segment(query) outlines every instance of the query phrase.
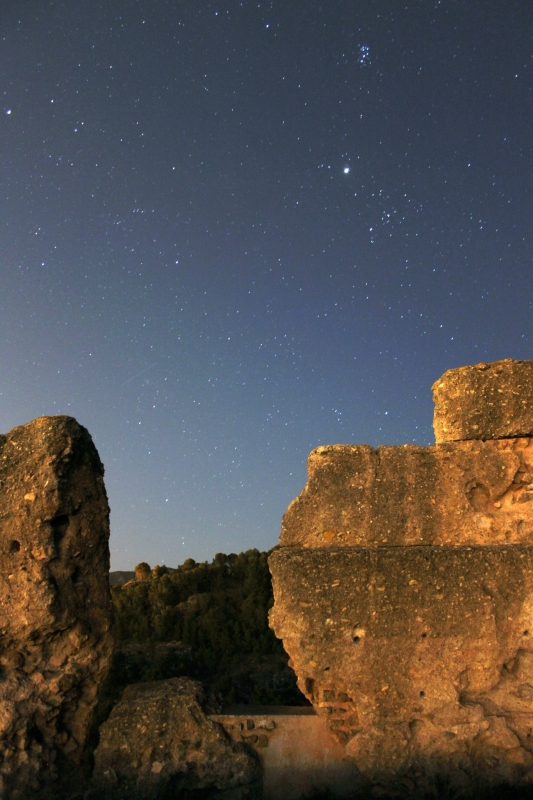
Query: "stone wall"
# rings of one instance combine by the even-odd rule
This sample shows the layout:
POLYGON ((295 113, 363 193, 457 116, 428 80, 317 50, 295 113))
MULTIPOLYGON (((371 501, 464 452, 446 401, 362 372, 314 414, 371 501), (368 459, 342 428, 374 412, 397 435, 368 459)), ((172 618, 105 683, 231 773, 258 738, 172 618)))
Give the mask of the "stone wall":
POLYGON ((234 742, 243 744, 255 750, 262 768, 262 800, 298 800, 303 797, 311 797, 321 793, 328 798, 353 798, 354 789, 360 784, 358 771, 354 764, 346 758, 345 749, 329 731, 325 721, 311 707, 277 707, 235 706, 223 710, 220 714, 211 715, 211 719, 221 724, 234 742))
POLYGON ((392 782, 423 786, 429 775, 441 771, 459 785, 481 775, 490 782, 528 783, 533 781, 533 448, 529 435, 533 430, 533 362, 506 361, 449 371, 434 385, 436 446, 380 447, 341 445, 317 448, 309 457, 309 481, 284 515, 279 549, 270 558, 275 600, 270 622, 289 654, 300 687, 367 780, 385 792, 392 782))
POLYGON ((89 433, 71 417, 41 417, 0 437, 0 753, 0 798, 39 797, 49 789, 52 797, 59 797, 59 786, 76 774, 100 686, 109 666, 113 642, 108 578, 109 562, 109 511, 103 479, 103 468, 89 433))

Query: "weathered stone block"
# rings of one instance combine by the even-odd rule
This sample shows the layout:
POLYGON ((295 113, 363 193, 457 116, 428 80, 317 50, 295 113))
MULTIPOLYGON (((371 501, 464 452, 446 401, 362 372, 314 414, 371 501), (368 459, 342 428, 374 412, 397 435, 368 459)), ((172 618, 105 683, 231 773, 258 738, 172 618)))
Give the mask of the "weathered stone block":
POLYGON ((37 797, 42 788, 68 776, 78 762, 87 735, 98 691, 109 666, 113 642, 108 578, 109 562, 109 511, 103 479, 103 468, 89 433, 71 417, 41 417, 0 437, 0 728, 0 798, 37 797))
POLYGON ((434 429, 437 443, 473 439, 481 440, 533 436, 533 361, 521 361, 506 359, 486 364, 481 364, 448 370, 432 387, 435 405, 434 416, 434 429))
POLYGON ((484 547, 430 547, 336 548, 313 550, 282 548, 270 556, 275 602, 269 621, 288 652, 300 687, 365 775, 375 779, 400 772, 410 765, 439 763, 483 766, 494 776, 515 781, 533 778, 533 757, 530 745, 533 723, 533 547, 516 545, 484 547))
POLYGON ((531 439, 522 438, 483 442, 473 441, 451 443, 427 447, 409 445, 374 449, 367 445, 336 445, 319 447, 310 454, 308 462, 308 482, 301 494, 291 503, 283 518, 280 545, 319 548, 333 546, 441 545, 519 543, 533 543, 533 444, 531 439))
POLYGON ((422 776, 439 770, 475 785, 479 776, 491 781, 533 782, 533 438, 533 363, 508 360, 448 371, 434 386, 436 446, 379 447, 344 445, 321 447, 309 454, 308 483, 284 515, 279 550, 270 557, 275 595, 270 624, 284 643, 302 689, 363 772, 374 782, 374 790, 387 797, 388 778, 398 779, 393 795, 429 789, 422 776))
POLYGON ((205 715, 202 709, 203 692, 200 684, 187 678, 174 678, 167 680, 128 686, 106 722, 100 727, 100 742, 95 754, 94 785, 103 792, 111 789, 114 797, 130 800, 149 800, 162 797, 179 797, 181 792, 212 789, 224 792, 223 797, 233 800, 255 797, 261 782, 261 769, 255 753, 243 744, 231 741, 222 726, 205 715))

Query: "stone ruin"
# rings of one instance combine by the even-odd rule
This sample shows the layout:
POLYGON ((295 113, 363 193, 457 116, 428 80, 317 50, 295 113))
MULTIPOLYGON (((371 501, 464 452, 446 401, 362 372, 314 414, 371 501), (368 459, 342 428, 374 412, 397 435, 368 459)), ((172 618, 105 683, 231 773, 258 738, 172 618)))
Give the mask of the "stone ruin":
POLYGON ((198 797, 219 797, 228 800, 251 800, 261 795, 261 768, 254 751, 241 742, 235 742, 226 733, 223 726, 205 714, 202 707, 205 699, 201 684, 188 678, 170 679, 131 685, 126 688, 121 699, 114 707, 109 718, 100 728, 100 742, 95 754, 93 785, 98 798, 111 796, 114 800, 157 800, 161 798, 198 797))
POLYGON ((434 385, 436 446, 371 447, 366 445, 335 445, 316 448, 309 456, 307 485, 285 512, 279 547, 270 558, 275 601, 270 620, 276 635, 282 639, 302 691, 327 723, 376 795, 424 788, 431 775, 441 774, 461 787, 479 780, 516 785, 533 783, 533 361, 506 360, 447 371, 434 385))
POLYGON ((69 416, 41 417, 0 437, 0 483, 2 490, 0 505, 0 798, 57 797, 70 778, 75 781, 98 692, 110 664, 113 640, 110 594, 108 582, 109 558, 109 511, 103 479, 103 467, 89 433, 69 416))

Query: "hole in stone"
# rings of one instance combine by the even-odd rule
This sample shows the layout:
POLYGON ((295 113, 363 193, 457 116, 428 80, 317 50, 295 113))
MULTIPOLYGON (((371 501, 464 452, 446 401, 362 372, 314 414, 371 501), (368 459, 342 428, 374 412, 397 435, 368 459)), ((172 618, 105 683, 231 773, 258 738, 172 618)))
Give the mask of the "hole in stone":
POLYGON ((330 669, 330 667, 328 666, 324 668, 324 671, 329 671, 330 669))
POLYGON ((20 542, 17 540, 13 540, 10 542, 9 549, 9 553, 12 554, 19 552, 21 548, 20 542))
POLYGON ((79 580, 81 576, 81 571, 79 568, 75 568, 71 575, 71 580, 73 584, 76 584, 79 580))
POLYGON ((420 696, 421 697, 425 697, 425 692, 423 690, 419 692, 420 696))
POLYGON ((313 694, 314 686, 314 680, 311 678, 306 678, 305 681, 305 688, 306 694, 312 695, 313 694))
POLYGON ((427 633, 425 632, 424 631, 421 635, 422 638, 427 638, 427 633))
POLYGON ((482 484, 475 483, 466 491, 466 495, 473 509, 479 512, 484 512, 490 509, 490 493, 487 487, 482 484))
POLYGON ((359 642, 361 637, 357 635, 353 637, 353 641, 354 643, 358 643, 359 642))
POLYGON ((54 544, 55 548, 57 549, 67 530, 69 523, 69 519, 68 515, 61 515, 51 520, 50 524, 52 529, 54 544))
POLYGON ((527 630, 526 629, 523 633, 524 636, 528 636, 529 635, 529 631, 527 630))
POLYGON ((28 732, 28 738, 38 743, 39 744, 43 744, 44 740, 43 733, 37 726, 33 726, 28 732))

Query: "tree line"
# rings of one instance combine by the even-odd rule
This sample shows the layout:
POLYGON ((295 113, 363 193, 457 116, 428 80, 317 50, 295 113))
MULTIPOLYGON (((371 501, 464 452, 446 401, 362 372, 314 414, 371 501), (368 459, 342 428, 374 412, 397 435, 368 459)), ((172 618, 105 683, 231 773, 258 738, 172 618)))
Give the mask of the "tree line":
MULTIPOLYGON (((238 554, 217 554, 211 562, 196 562, 190 558, 173 570, 158 566, 152 569, 144 561, 135 568, 136 579, 111 588, 118 636, 118 646, 104 692, 103 706, 107 706, 115 700, 123 687, 129 683, 187 675, 204 682, 213 709, 232 703, 279 705, 300 705, 308 703, 297 688, 295 674, 288 666, 288 658, 281 643, 268 627, 268 612, 274 602, 268 562, 269 553, 252 549, 238 554)), ((106 715, 103 707, 99 716, 106 715)))

